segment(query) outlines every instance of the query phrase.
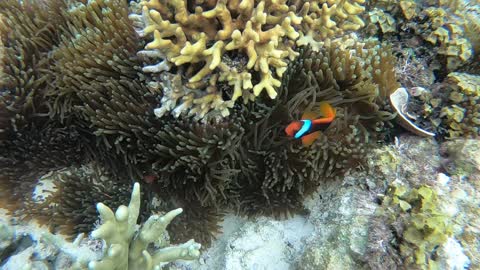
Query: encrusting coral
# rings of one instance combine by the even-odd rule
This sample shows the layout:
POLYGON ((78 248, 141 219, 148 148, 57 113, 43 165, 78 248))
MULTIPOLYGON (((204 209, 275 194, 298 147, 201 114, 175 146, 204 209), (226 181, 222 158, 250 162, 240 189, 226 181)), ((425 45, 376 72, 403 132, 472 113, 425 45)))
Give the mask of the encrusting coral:
POLYGON ((288 62, 294 59, 297 54, 293 49, 294 45, 302 46, 310 44, 318 48, 325 38, 342 35, 347 31, 356 30, 365 25, 358 15, 363 11, 363 0, 347 1, 266 1, 262 0, 226 1, 194 1, 189 7, 184 0, 166 1, 150 0, 137 3, 138 13, 130 16, 135 22, 139 35, 148 40, 152 39, 140 53, 148 58, 161 59, 160 63, 144 66, 143 72, 161 73, 159 82, 163 89, 162 106, 156 110, 156 115, 160 117, 172 111, 177 117, 183 111, 202 119, 209 112, 226 116, 236 100, 241 96, 246 103, 265 91, 271 99, 275 98, 288 62), (233 92, 223 90, 224 85, 233 86, 233 92), (175 76, 166 75, 171 71, 175 72, 175 76), (167 85, 170 80, 175 81, 172 85, 167 85))
POLYGON ((480 48, 480 44, 477 33, 480 28, 479 19, 480 11, 474 1, 424 1, 420 2, 411 0, 405 1, 395 1, 381 0, 379 1, 371 1, 368 6, 368 23, 366 29, 372 34, 380 33, 380 35, 400 44, 404 43, 405 47, 431 48, 433 49, 416 57, 421 58, 431 58, 428 64, 430 68, 438 70, 441 77, 471 63, 480 48), (422 41, 424 46, 414 46, 422 41))
POLYGON ((478 138, 480 134, 480 106, 479 102, 480 96, 480 76, 466 73, 453 72, 449 74, 444 82, 434 85, 432 91, 424 91, 419 94, 416 101, 408 105, 407 110, 416 118, 414 121, 428 126, 443 138, 452 139, 462 137, 478 138))
POLYGON ((389 189, 382 203, 382 213, 395 230, 399 238, 397 243, 388 243, 388 245, 398 245, 400 255, 404 258, 403 264, 408 267, 420 267, 420 269, 431 269, 438 266, 435 260, 435 256, 436 248, 446 242, 448 237, 452 235, 453 231, 453 225, 447 213, 439 206, 440 204, 436 191, 432 188, 424 185, 417 188, 409 188, 400 184, 393 184, 389 189))

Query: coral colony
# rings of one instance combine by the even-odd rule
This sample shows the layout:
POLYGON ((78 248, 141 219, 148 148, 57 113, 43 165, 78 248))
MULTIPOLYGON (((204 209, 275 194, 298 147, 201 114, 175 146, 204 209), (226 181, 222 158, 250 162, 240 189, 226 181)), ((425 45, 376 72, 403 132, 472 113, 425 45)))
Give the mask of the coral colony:
MULTIPOLYGON (((26 220, 34 219, 51 230, 71 236, 85 232, 119 244, 99 263, 91 263, 91 269, 111 269, 116 257, 135 252, 135 261, 120 262, 119 269, 150 269, 164 260, 198 257, 200 246, 189 238, 208 246, 219 230, 219 222, 227 210, 250 217, 260 215, 283 217, 303 210, 302 201, 324 182, 340 177, 366 164, 365 156, 372 145, 390 140, 395 128, 396 113, 389 102, 389 96, 402 85, 418 80, 424 82, 436 76, 437 88, 414 97, 419 106, 410 106, 404 115, 416 117, 409 122, 432 131, 441 139, 464 136, 479 137, 479 78, 467 72, 478 68, 471 61, 480 42, 472 29, 480 29, 473 7, 427 0, 421 5, 413 1, 318 0, 312 1, 288 0, 150 0, 146 1, 104 0, 59 0, 37 1, 1 0, 0 5, 0 167, 0 203, 12 216, 26 220), (321 118, 320 106, 327 103, 335 109, 335 118, 308 146, 284 133, 288 124, 310 113, 321 118), (168 223, 172 243, 188 242, 165 256, 146 249, 154 239, 132 240, 135 235, 143 235, 148 226, 165 228, 168 223), (414 73, 424 77, 414 79, 398 71, 414 70, 428 62, 429 67, 414 73), (39 183, 52 182, 52 187, 39 196, 32 196, 39 183), (122 238, 105 228, 117 224, 129 232, 122 238), (142 197, 137 184, 131 198, 135 205, 127 207, 132 183, 142 181, 142 197), (422 51, 411 42, 425 44, 436 49, 422 51), (94 230, 98 210, 103 224, 94 230), (464 10, 463 15, 451 15, 455 8, 464 10), (138 216, 143 229, 135 230, 138 216), (168 212, 183 207, 183 213, 174 219, 180 212, 168 212), (151 214, 155 212, 168 213, 163 217, 151 214)), ((405 193, 391 192, 388 205, 400 208, 412 223, 422 219, 444 233, 449 229, 434 216, 424 216, 425 202, 437 199, 427 187, 416 187, 405 193), (415 209, 415 213, 406 215, 407 208, 415 209)), ((418 244, 420 250, 403 252, 416 255, 413 264, 429 264, 421 256, 445 238, 436 236, 432 243, 420 242, 417 235, 430 233, 417 226, 406 230, 404 250, 418 244)))

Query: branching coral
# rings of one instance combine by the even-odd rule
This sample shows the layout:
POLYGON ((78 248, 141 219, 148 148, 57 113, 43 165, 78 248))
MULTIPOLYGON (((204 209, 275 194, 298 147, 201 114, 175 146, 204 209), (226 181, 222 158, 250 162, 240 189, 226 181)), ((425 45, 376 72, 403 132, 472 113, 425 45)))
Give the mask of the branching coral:
MULTIPOLYGON (((31 218, 34 218, 42 224, 48 225, 50 229, 70 236, 91 231, 94 228, 96 220, 96 210, 94 206, 97 201, 101 201, 117 207, 126 202, 130 195, 130 183, 124 179, 116 179, 112 176, 107 174, 103 169, 90 165, 86 165, 79 167, 70 167, 55 171, 43 177, 38 181, 44 185, 50 181, 51 187, 44 190, 41 198, 31 199, 26 200, 25 214, 31 218)), ((142 213, 148 214, 150 209, 148 199, 141 201, 142 213)))
MULTIPOLYGON (((179 208, 168 212, 163 215, 151 215, 146 222, 137 225, 137 220, 141 212, 140 210, 142 203, 139 184, 135 183, 132 191, 129 206, 120 205, 115 212, 103 203, 95 204, 101 220, 101 224, 91 232, 91 237, 103 240, 103 253, 99 260, 92 260, 96 256, 92 252, 88 253, 74 254, 70 251, 72 244, 67 242, 61 237, 46 233, 42 233, 42 240, 57 247, 70 257, 73 265, 69 265, 69 269, 81 269, 104 270, 147 270, 160 269, 169 262, 177 260, 191 260, 199 258, 201 245, 197 243, 192 239, 180 245, 174 246, 169 246, 166 228, 174 218, 181 214, 183 210, 179 208)), ((73 243, 76 247, 82 242, 84 234, 80 234, 73 243)))
POLYGON ((160 240, 163 236, 169 223, 178 215, 182 212, 181 208, 169 212, 163 216, 155 215, 150 216, 146 222, 138 229, 137 221, 140 211, 140 185, 136 183, 133 189, 131 199, 128 207, 123 205, 118 208, 115 213, 108 207, 102 203, 97 204, 97 209, 101 217, 102 223, 97 229, 92 232, 92 237, 104 239, 106 244, 105 255, 100 261, 89 262, 88 268, 94 270, 121 269, 141 269, 150 270, 157 269, 163 263, 181 259, 189 260, 198 258, 200 254, 199 250, 201 245, 191 240, 179 246, 167 247, 160 248, 152 252, 149 249, 149 245, 160 240))
MULTIPOLYGON (((177 75, 174 87, 164 85, 162 105, 155 113, 160 117, 173 110, 175 115, 185 112, 202 119, 209 111, 215 111, 223 116, 227 115, 234 102, 240 97, 246 102, 266 91, 270 98, 275 98, 288 62, 298 54, 291 48, 295 45, 315 44, 316 48, 323 42, 323 38, 341 35, 346 31, 356 30, 364 24, 358 16, 363 10, 363 0, 349 1, 263 1, 229 1, 225 0, 193 3, 191 7, 183 0, 169 1, 148 0, 139 3, 142 15, 134 14, 130 16, 139 28, 139 34, 149 40, 153 39, 140 54, 156 59, 163 59, 160 63, 145 66, 143 72, 157 72, 166 73, 175 67, 177 75), (222 85, 233 85, 233 94, 223 90, 222 85)), ((168 81, 169 75, 159 78, 163 82, 168 81)))

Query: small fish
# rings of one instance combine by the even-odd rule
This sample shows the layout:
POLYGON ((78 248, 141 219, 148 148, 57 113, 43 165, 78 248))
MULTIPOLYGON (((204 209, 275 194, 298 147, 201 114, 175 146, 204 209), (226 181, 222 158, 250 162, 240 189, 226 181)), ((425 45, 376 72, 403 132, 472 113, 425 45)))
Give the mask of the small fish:
POLYGON ((329 103, 325 102, 320 102, 319 107, 319 113, 309 112, 305 112, 302 116, 302 121, 294 121, 288 125, 285 129, 287 136, 297 139, 301 138, 303 145, 310 146, 319 136, 321 131, 326 130, 333 121, 336 115, 335 110, 329 103), (320 118, 316 118, 320 116, 320 118))

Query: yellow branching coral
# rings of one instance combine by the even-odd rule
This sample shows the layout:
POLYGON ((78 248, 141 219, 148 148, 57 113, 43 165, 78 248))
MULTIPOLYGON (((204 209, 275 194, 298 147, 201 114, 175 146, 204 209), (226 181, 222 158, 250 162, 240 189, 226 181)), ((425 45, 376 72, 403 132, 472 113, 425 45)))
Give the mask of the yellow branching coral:
MULTIPOLYGON (((366 9, 363 6, 366 0, 339 0, 335 1, 329 0, 319 0, 315 1, 295 1, 301 3, 301 8, 299 10, 300 15, 303 19, 302 24, 302 28, 300 32, 300 37, 296 44, 301 45, 311 44, 314 49, 321 45, 323 39, 343 35, 347 31, 354 31, 359 29, 365 25, 359 15, 366 9)), ((296 7, 300 7, 297 3, 296 7)))
MULTIPOLYGON (((195 115, 202 119, 209 111, 221 110, 216 112, 224 116, 240 96, 245 103, 266 92, 271 99, 277 97, 277 90, 281 83, 281 77, 289 62, 299 55, 292 49, 296 45, 301 46, 310 44, 317 48, 321 45, 323 39, 341 35, 347 31, 356 30, 365 25, 358 15, 364 11, 364 0, 319 0, 315 1, 263 0, 241 0, 185 1, 145 0, 132 5, 134 10, 141 14, 132 14, 130 17, 139 30, 139 35, 150 41, 140 53, 147 58, 162 59, 159 63, 145 66, 142 71, 160 73, 174 69, 180 80, 183 88, 192 89, 188 92, 189 97, 181 97, 181 104, 177 104, 178 97, 163 104, 157 111, 157 116, 161 116, 168 112, 195 111, 195 115), (224 85, 234 86, 231 94, 224 85)), ((165 91, 171 93, 171 88, 165 91)))

